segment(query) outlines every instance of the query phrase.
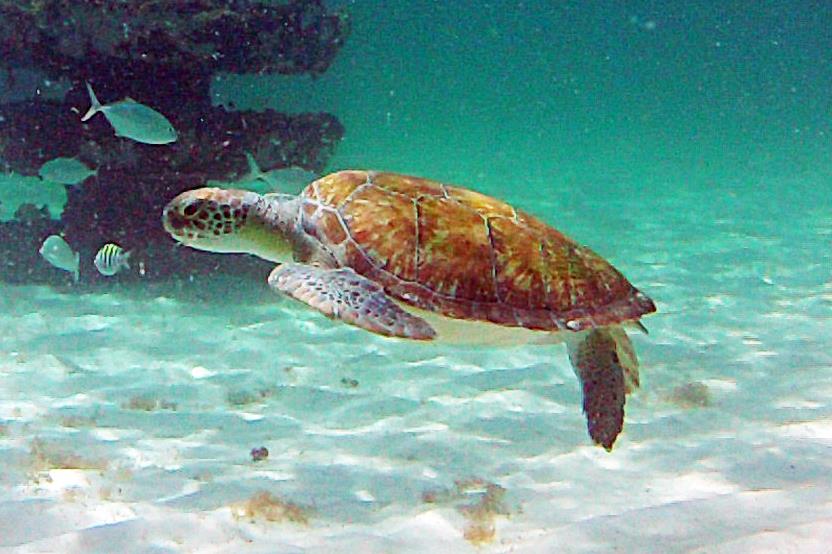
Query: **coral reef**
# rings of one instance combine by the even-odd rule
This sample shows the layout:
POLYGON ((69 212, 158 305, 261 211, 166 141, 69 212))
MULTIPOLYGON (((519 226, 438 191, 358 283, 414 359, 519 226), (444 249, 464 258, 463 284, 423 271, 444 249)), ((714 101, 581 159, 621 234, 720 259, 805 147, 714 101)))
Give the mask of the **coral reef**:
MULTIPOLYGON (((193 83, 220 71, 239 73, 322 73, 328 68, 347 34, 347 20, 344 14, 328 14, 321 0, 295 0, 283 4, 238 0, 88 0, 81 2, 68 2, 64 0, 0 0, 0 58, 14 65, 39 67, 51 75, 99 76, 110 83, 126 76, 140 79, 148 75, 168 78, 159 82, 173 85, 185 76, 193 83)), ((160 96, 175 97, 175 91, 160 90, 160 96)))
MULTIPOLYGON (((58 157, 75 157, 99 172, 77 187, 68 187, 68 201, 61 217, 66 240, 88 261, 102 243, 113 241, 137 252, 150 270, 142 276, 152 278, 182 271, 212 271, 225 262, 207 261, 192 253, 176 252, 159 224, 162 205, 182 190, 204 185, 208 179, 230 180, 247 172, 246 152, 252 153, 263 171, 294 166, 320 172, 344 131, 335 117, 322 113, 291 116, 271 110, 256 113, 228 111, 211 105, 210 86, 216 72, 259 73, 324 73, 350 32, 346 16, 326 10, 321 0, 294 0, 281 4, 235 0, 160 0, 67 2, 63 0, 0 0, 0 66, 13 75, 17 67, 40 71, 50 79, 68 82, 68 91, 61 100, 37 98, 0 105, 0 156, 11 170, 33 176, 45 161, 58 157), (79 119, 91 104, 84 83, 90 81, 103 104, 130 97, 164 114, 177 129, 178 141, 162 146, 143 144, 115 136, 109 122, 100 114, 83 123, 79 119)), ((17 264, 30 263, 28 252, 20 258, 21 245, 5 242, 0 256, 17 264)), ((29 280, 55 280, 53 272, 39 264, 42 274, 29 280)), ((82 266, 82 280, 95 281, 97 274, 82 266)), ((0 279, 17 279, 21 274, 16 270, 11 277, 0 267, 0 279)), ((38 245, 47 229, 29 227, 28 232, 36 231, 38 245)))

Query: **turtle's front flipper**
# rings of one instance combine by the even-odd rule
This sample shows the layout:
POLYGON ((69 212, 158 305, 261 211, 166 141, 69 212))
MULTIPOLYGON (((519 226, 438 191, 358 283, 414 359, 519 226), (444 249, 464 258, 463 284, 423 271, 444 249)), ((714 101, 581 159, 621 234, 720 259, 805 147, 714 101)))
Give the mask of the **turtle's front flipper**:
POLYGON ((593 441, 610 451, 623 426, 625 397, 627 392, 638 386, 637 362, 630 342, 623 330, 615 327, 593 329, 579 339, 568 342, 569 358, 582 385, 583 397, 583 410, 586 415, 589 434, 593 441))
POLYGON ((271 272, 268 281, 272 288, 305 303, 326 315, 382 335, 421 340, 428 340, 435 337, 435 331, 426 321, 405 311, 389 298, 381 286, 347 268, 329 269, 299 264, 281 264, 271 272))

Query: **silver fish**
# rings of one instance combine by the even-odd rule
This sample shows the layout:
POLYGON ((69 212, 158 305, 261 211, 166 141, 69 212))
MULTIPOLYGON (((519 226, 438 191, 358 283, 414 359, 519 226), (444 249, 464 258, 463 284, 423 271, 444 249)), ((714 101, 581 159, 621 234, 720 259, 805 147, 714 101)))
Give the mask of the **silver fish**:
POLYGON ((173 126, 165 116, 149 107, 128 98, 106 105, 102 105, 97 98, 90 84, 86 83, 87 88, 90 98, 91 106, 80 121, 86 121, 99 112, 103 113, 114 129, 116 136, 128 138, 142 143, 157 145, 172 143, 177 140, 177 134, 173 126))
POLYGON ((69 185, 75 185, 80 183, 88 178, 97 174, 97 170, 92 170, 76 158, 72 158, 59 157, 50 160, 43 164, 38 173, 42 180, 55 183, 69 185))
POLYGON ((51 235, 44 240, 39 250, 40 255, 49 263, 55 267, 72 273, 75 282, 78 282, 79 278, 80 257, 78 253, 73 251, 64 239, 58 235, 51 235))
POLYGON ((107 243, 99 249, 94 259, 94 264, 100 274, 107 276, 113 276, 123 269, 129 269, 129 258, 131 253, 114 243, 107 243))
POLYGON ((262 170, 251 153, 245 153, 249 168, 249 172, 236 183, 246 189, 262 194, 278 192, 290 194, 297 194, 307 185, 319 177, 316 173, 294 166, 266 171, 262 170), (267 186, 257 185, 257 180, 267 186))

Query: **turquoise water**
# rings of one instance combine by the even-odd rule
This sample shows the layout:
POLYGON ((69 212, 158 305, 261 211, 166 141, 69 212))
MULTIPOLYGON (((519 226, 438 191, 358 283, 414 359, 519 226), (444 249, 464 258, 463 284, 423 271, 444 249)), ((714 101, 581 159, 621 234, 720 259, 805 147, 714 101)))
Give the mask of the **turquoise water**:
POLYGON ((825 33, 832 8, 821 4, 770 2, 751 8, 745 3, 690 2, 671 7, 658 3, 600 3, 595 7, 570 3, 443 3, 407 0, 380 8, 373 2, 347 3, 354 16, 352 37, 330 70, 316 81, 304 79, 235 79, 221 90, 233 90, 239 104, 293 110, 330 109, 344 120, 348 133, 331 163, 332 167, 373 166, 434 175, 456 182, 476 183, 502 194, 532 188, 545 196, 551 187, 637 179, 651 188, 704 187, 725 176, 748 181, 768 172, 793 175, 807 171, 828 171, 830 94, 829 45, 825 33), (534 184, 498 186, 507 179, 534 184), (306 88, 296 89, 299 80, 307 82, 306 88))
POLYGON ((611 454, 591 445, 580 409, 580 391, 562 345, 506 348, 411 344, 372 336, 275 297, 262 280, 221 275, 154 283, 113 283, 106 291, 0 284, 0 451, 7 462, 0 474, 0 546, 12 551, 261 552, 825 552, 832 536, 832 353, 832 73, 829 35, 832 7, 816 2, 575 3, 403 2, 341 2, 352 15, 352 34, 330 70, 317 78, 218 75, 213 100, 242 108, 332 112, 347 129, 326 169, 373 168, 416 174, 481 190, 524 208, 606 257, 658 305, 658 313, 643 320, 651 334, 632 337, 641 362, 641 390, 628 399, 624 431, 611 454), (244 503, 260 490, 305 508, 306 524, 247 512, 244 503), (249 451, 264 445, 271 455, 254 464, 249 451))

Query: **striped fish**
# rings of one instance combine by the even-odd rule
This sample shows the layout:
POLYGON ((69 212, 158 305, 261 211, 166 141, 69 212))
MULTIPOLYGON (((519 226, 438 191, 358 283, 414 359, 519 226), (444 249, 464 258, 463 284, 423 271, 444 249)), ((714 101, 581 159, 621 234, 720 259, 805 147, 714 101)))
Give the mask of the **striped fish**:
POLYGON ((129 269, 129 262, 130 252, 125 250, 117 244, 111 243, 106 243, 97 253, 94 260, 94 264, 100 274, 111 277, 123 269, 129 269))

